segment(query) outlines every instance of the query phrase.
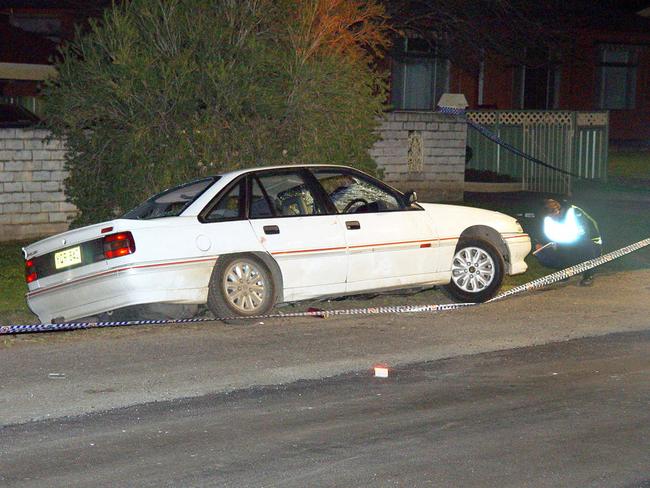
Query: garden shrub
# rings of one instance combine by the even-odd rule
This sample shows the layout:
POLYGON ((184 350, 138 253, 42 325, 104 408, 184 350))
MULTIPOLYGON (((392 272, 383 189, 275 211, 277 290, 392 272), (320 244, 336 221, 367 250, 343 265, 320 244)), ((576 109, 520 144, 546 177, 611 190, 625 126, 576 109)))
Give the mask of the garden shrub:
POLYGON ((387 44, 387 25, 383 7, 371 0, 219 0, 133 0, 116 5, 61 50, 57 78, 44 87, 46 121, 54 136, 65 138, 68 146, 66 196, 80 211, 75 225, 114 218, 157 191, 192 178, 247 167, 279 164, 334 163, 351 165, 372 172, 376 169, 367 151, 377 138, 374 128, 384 107, 385 89, 382 77, 373 64, 387 44))

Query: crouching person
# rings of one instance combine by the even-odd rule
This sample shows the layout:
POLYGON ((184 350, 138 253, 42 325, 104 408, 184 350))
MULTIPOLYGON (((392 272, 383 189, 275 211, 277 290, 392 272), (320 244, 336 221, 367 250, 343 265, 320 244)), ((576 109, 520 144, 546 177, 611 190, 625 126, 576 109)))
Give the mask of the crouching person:
MULTIPOLYGON (((536 250, 534 254, 544 266, 555 269, 562 269, 597 257, 602 254, 602 241, 599 229, 595 220, 582 209, 576 206, 567 204, 563 205, 553 199, 548 199, 544 201, 543 220, 539 241, 536 245, 536 250)), ((593 270, 589 270, 583 273, 580 286, 590 286, 593 282, 593 270)))

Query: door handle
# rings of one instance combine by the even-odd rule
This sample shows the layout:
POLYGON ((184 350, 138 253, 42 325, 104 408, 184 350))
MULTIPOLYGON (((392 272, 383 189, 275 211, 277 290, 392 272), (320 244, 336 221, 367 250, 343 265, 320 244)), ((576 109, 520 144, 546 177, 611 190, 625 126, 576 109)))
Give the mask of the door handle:
POLYGON ((264 226, 263 229, 265 234, 270 235, 276 234, 280 234, 280 230, 278 226, 276 225, 271 225, 267 226, 264 226))
POLYGON ((359 230, 361 227, 359 222, 357 221, 346 221, 346 228, 349 230, 359 230))

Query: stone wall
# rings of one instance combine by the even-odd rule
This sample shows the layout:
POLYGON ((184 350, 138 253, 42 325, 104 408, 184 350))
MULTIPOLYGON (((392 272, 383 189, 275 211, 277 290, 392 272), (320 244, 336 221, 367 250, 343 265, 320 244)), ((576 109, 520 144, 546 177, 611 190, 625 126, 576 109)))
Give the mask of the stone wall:
POLYGON ((22 129, 0 129, 0 241, 26 240, 67 230, 76 210, 74 206, 66 202, 63 190, 65 146, 60 140, 47 140, 49 133, 44 130, 22 129))
POLYGON ((455 116, 431 112, 394 111, 386 114, 379 131, 381 138, 373 147, 370 154, 384 172, 384 181, 402 190, 416 190, 420 201, 459 201, 463 199, 467 126, 464 116, 455 116))

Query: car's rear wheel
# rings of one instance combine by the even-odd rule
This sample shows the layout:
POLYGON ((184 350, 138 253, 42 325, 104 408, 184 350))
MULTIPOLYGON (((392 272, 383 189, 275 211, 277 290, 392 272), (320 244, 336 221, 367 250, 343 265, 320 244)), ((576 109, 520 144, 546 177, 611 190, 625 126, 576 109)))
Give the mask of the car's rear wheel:
POLYGON ((273 308, 275 294, 273 278, 265 264, 254 256, 246 255, 235 255, 233 256, 226 256, 218 260, 210 281, 207 304, 211 312, 218 318, 258 316, 266 314, 273 308))
POLYGON ((496 249, 488 242, 478 239, 462 239, 457 246, 452 262, 452 271, 451 280, 447 288, 451 295, 460 301, 476 303, 486 301, 495 295, 502 283, 504 266, 502 257, 496 249))

